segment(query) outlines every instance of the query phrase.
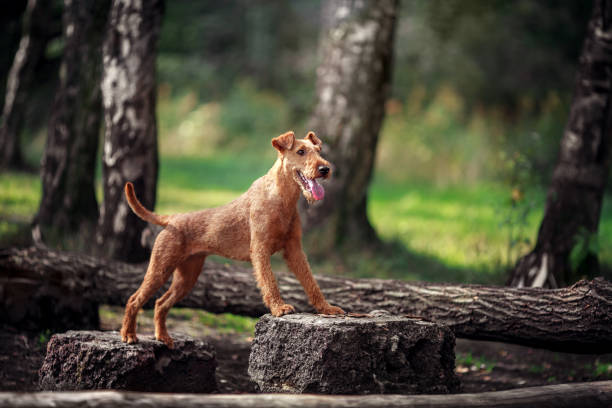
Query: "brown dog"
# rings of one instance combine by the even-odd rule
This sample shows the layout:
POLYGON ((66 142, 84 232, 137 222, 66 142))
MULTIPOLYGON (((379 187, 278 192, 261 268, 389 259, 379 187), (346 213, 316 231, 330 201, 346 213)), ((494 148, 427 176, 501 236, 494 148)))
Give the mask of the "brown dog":
POLYGON ((167 331, 165 321, 170 308, 189 293, 195 284, 207 255, 214 254, 237 260, 249 261, 253 264, 255 276, 265 304, 276 317, 295 311, 292 306, 283 302, 270 264, 270 256, 281 249, 288 266, 303 286, 310 302, 320 314, 343 314, 343 309, 331 305, 326 301, 311 272, 306 256, 302 250, 300 217, 297 211, 297 201, 301 192, 309 202, 322 199, 325 191, 316 179, 330 177, 329 163, 320 156, 321 142, 312 131, 305 138, 297 141, 292 131, 272 139, 272 145, 278 150, 278 158, 267 174, 256 180, 246 192, 233 201, 223 206, 184 214, 159 215, 149 211, 137 200, 132 183, 126 183, 125 192, 130 208, 143 220, 166 227, 159 234, 154 244, 147 272, 140 287, 129 299, 126 306, 121 335, 124 342, 136 342, 136 321, 137 313, 147 300, 174 274, 172 283, 168 291, 156 301, 154 315, 156 339, 162 341, 171 349, 173 342, 167 331))

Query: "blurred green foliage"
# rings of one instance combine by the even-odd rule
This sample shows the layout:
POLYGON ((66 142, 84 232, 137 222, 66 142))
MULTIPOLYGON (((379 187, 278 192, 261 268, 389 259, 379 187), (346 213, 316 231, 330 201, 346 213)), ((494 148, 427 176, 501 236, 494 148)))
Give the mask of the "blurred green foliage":
MULTIPOLYGON (((559 140, 566 120, 578 58, 591 8, 591 1, 473 0, 411 0, 402 2, 397 28, 393 90, 380 148, 379 164, 401 178, 439 183, 459 183, 496 180, 521 189, 546 185, 557 154, 559 140), (409 160, 396 160, 394 156, 409 156, 409 160)), ((160 82, 171 102, 188 96, 192 109, 168 119, 159 108, 162 127, 174 121, 182 122, 174 131, 161 133, 173 148, 185 146, 184 150, 204 152, 204 147, 255 147, 262 138, 293 128, 300 129, 306 124, 313 103, 320 11, 320 1, 242 0, 192 2, 178 0, 168 3, 160 40, 158 64, 160 82), (200 149, 192 145, 199 139, 200 149)))
MULTIPOLYGON (((581 46, 592 2, 580 0, 403 0, 397 28, 393 87, 378 147, 375 174, 370 192, 369 217, 389 247, 354 256, 338 253, 338 259, 314 259, 317 272, 370 276, 391 277, 467 282, 503 282, 503 274, 533 243, 543 208, 545 193, 567 116, 581 46)), ((304 134, 314 101, 321 2, 308 0, 253 0, 201 1, 175 0, 167 2, 158 55, 158 114, 161 163, 157 210, 163 212, 186 211, 225 203, 244 191, 255 178, 267 171, 276 156, 269 139, 289 129, 304 134)), ((22 226, 36 210, 41 185, 35 176, 0 175, 0 242, 23 231, 22 226)), ((47 72, 29 109, 24 145, 29 162, 37 166, 44 144, 44 118, 51 103, 54 83, 47 72)), ((597 252, 603 265, 612 265, 612 203, 605 197, 599 236, 583 240, 580 248, 597 252)), ((48 53, 56 56, 60 43, 55 41, 48 53)), ((14 52, 14 45, 3 48, 2 53, 14 52)), ((574 258, 586 252, 577 249, 574 258)))
POLYGON ((398 42, 396 46, 398 65, 406 67, 408 72, 397 70, 396 81, 400 89, 411 88, 414 83, 424 84, 429 88, 435 88, 441 82, 446 82, 459 91, 470 107, 492 105, 503 108, 506 114, 511 115, 525 109, 523 100, 530 99, 531 109, 537 111, 541 103, 546 100, 551 90, 563 90, 569 93, 573 84, 576 67, 592 6, 591 1, 533 0, 413 0, 404 2, 398 42))
POLYGON ((174 0, 167 4, 159 45, 158 69, 160 82, 170 84, 177 92, 194 91, 201 101, 220 100, 231 94, 233 87, 247 77, 259 88, 269 89, 282 94, 294 119, 308 114, 313 100, 313 80, 316 67, 316 48, 318 37, 320 1, 316 0, 246 0, 204 1, 174 0))

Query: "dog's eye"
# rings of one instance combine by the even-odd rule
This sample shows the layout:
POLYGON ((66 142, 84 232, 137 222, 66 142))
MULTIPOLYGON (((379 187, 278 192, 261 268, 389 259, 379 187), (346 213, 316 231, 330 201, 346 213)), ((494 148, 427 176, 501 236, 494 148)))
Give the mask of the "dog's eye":
POLYGON ((299 149, 296 153, 301 156, 305 154, 305 151, 303 149, 299 149))

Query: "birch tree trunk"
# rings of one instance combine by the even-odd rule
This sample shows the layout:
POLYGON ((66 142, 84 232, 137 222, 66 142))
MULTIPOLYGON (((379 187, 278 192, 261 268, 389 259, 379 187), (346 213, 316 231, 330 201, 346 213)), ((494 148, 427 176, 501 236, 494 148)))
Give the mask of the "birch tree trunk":
POLYGON ((569 118, 562 138, 559 157, 548 192, 545 211, 534 250, 518 261, 509 282, 513 286, 525 286, 554 288, 572 283, 582 276, 595 276, 599 268, 596 250, 596 239, 606 181, 609 171, 611 157, 612 131, 612 0, 596 0, 582 52, 569 118))
POLYGON ((302 211, 305 231, 317 225, 323 229, 316 232, 318 244, 322 247, 334 247, 349 240, 364 242, 376 240, 376 234, 367 217, 367 191, 373 168, 379 132, 384 115, 384 105, 390 91, 393 45, 398 6, 398 0, 365 1, 353 0, 326 1, 323 11, 323 23, 320 44, 322 62, 317 71, 317 98, 311 127, 326 143, 325 155, 334 165, 333 177, 326 187, 326 196, 321 205, 302 211))
POLYGON ((156 111, 156 49, 163 11, 163 0, 145 2, 134 0, 113 0, 108 29, 103 48, 103 77, 101 86, 103 98, 105 125, 103 165, 104 200, 101 209, 96 240, 99 254, 126 261, 138 261, 147 258, 147 252, 141 243, 141 235, 146 224, 132 213, 123 197, 123 188, 126 181, 133 182, 139 198, 146 207, 153 209, 155 204, 158 167, 156 111))
POLYGON ((32 84, 35 67, 43 56, 47 45, 53 34, 55 25, 52 20, 54 1, 50 0, 29 0, 25 12, 21 40, 8 75, 5 98, 0 125, 0 168, 22 168, 25 164, 22 156, 19 139, 23 123, 23 115, 28 94, 32 84))
POLYGON ((100 133, 101 115, 101 96, 99 85, 101 74, 102 51, 101 46, 111 0, 102 0, 93 2, 65 0, 63 20, 64 53, 60 71, 60 79, 52 110, 41 171, 42 185, 42 197, 34 225, 34 238, 45 242, 48 234, 51 240, 64 240, 79 232, 85 239, 72 242, 84 242, 93 240, 93 233, 98 217, 98 208, 94 185, 95 166, 100 133))

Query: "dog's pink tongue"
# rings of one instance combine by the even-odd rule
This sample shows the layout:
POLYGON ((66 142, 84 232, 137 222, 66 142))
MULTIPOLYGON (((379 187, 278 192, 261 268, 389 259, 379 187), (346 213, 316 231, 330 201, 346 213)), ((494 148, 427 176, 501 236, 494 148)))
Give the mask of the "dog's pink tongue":
POLYGON ((308 180, 309 187, 314 199, 316 200, 320 200, 324 198, 325 191, 324 190, 323 186, 318 183, 316 179, 312 179, 314 180, 308 180))

